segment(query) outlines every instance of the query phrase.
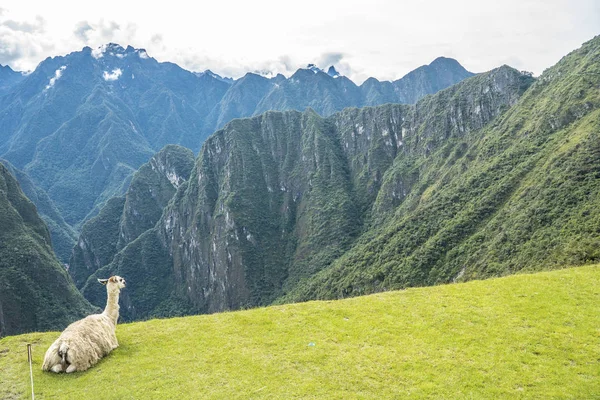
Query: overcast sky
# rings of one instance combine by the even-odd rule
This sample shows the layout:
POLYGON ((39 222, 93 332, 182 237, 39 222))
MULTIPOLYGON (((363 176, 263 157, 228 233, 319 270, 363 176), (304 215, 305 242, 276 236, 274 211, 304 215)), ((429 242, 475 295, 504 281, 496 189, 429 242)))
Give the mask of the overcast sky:
POLYGON ((178 0, 162 1, 160 7, 149 6, 147 2, 114 1, 84 2, 1 0, 0 5, 0 64, 9 65, 16 70, 32 70, 44 58, 79 50, 86 45, 93 47, 110 42, 142 48, 159 61, 172 61, 189 70, 198 71, 209 69, 222 75, 238 77, 247 72, 262 71, 280 72, 288 76, 298 68, 314 62, 322 68, 334 63, 338 70, 358 83, 370 76, 383 80, 398 79, 411 70, 440 56, 454 57, 471 72, 482 72, 504 64, 539 74, 569 52, 600 33, 600 0, 507 0, 499 1, 465 0, 444 1, 354 0, 335 1, 318 0, 276 1, 226 0, 190 3, 178 0))

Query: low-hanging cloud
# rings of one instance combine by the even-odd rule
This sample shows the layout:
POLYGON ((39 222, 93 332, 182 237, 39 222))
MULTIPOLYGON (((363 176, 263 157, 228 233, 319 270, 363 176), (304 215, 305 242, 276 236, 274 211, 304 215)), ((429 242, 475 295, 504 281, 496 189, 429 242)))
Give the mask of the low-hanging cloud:
POLYGON ((53 51, 55 47, 53 41, 46 34, 46 22, 43 17, 37 15, 33 21, 21 21, 13 19, 5 19, 6 9, 0 9, 0 64, 10 64, 13 69, 18 70, 24 70, 32 68, 28 60, 42 58, 47 54, 53 51))
POLYGON ((76 26, 73 32, 76 37, 85 42, 89 40, 88 34, 89 32, 94 30, 94 28, 86 21, 80 21, 76 26))
POLYGON ((119 78, 122 74, 122 70, 118 68, 115 69, 111 71, 113 72, 104 71, 103 74, 103 79, 106 81, 115 81, 119 79, 119 78))
POLYGON ((46 85, 45 90, 47 90, 51 88, 55 85, 56 81, 60 79, 61 78, 64 71, 67 67, 63 65, 58 69, 56 70, 54 75, 50 80, 48 84, 46 85))
POLYGON ((13 31, 28 33, 41 33, 45 32, 45 27, 46 23, 43 17, 37 15, 34 22, 20 21, 11 20, 7 20, 0 22, 0 25, 8 28, 13 31))
POLYGON ((134 22, 123 25, 116 22, 117 21, 101 19, 95 22, 84 20, 77 23, 72 34, 84 44, 92 47, 96 47, 111 42, 127 45, 135 41, 137 33, 137 26, 134 22))

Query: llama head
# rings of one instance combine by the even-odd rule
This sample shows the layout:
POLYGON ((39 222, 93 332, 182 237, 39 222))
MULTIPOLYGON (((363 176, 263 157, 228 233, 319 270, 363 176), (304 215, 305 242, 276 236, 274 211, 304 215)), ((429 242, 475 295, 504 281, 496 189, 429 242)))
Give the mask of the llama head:
POLYGON ((114 275, 107 279, 98 279, 98 282, 102 284, 107 286, 107 290, 111 291, 114 290, 119 290, 125 287, 126 285, 125 279, 119 276, 114 275))

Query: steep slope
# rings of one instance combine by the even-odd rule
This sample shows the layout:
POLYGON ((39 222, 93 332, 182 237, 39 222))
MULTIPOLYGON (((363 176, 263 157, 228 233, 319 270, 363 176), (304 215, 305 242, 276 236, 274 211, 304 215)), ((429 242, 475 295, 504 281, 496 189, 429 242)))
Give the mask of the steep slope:
POLYGON ((31 392, 28 378, 29 368, 24 351, 27 343, 33 343, 33 374, 36 398, 83 399, 120 399, 133 397, 147 399, 185 398, 220 399, 240 398, 265 399, 281 398, 354 399, 406 398, 475 399, 594 399, 600 391, 600 369, 598 365, 598 327, 600 323, 600 265, 532 274, 524 274, 496 279, 391 292, 336 301, 305 303, 183 318, 161 319, 117 325, 120 347, 89 371, 61 377, 40 370, 44 352, 57 336, 55 332, 28 334, 0 339, 0 399, 28 398, 31 392))
POLYGON ((194 156, 191 150, 175 145, 168 145, 155 155, 135 173, 125 196, 112 198, 106 203, 97 216, 86 222, 69 261, 69 271, 77 287, 82 287, 92 273, 111 262, 116 253, 148 229, 152 228, 161 217, 163 209, 173 196, 177 188, 188 179, 194 164, 194 156))
MULTIPOLYGON (((130 305, 122 314, 129 319, 194 312, 211 312, 269 303, 304 280, 323 269, 349 249, 361 230, 382 183, 382 178, 399 154, 426 155, 453 137, 459 137, 486 124, 516 101, 528 83, 520 73, 507 66, 476 76, 420 102, 416 105, 391 105, 361 109, 349 109, 325 119, 313 111, 269 112, 257 117, 232 121, 205 142, 188 183, 181 186, 156 227, 147 231, 123 249, 110 264, 97 272, 97 276, 115 273, 128 277, 130 305), (471 111, 477 108, 480 113, 470 116, 471 111)), ((96 285, 90 284, 83 288, 84 295, 96 305, 105 301, 96 285)))
MULTIPOLYGON (((394 82, 381 82, 373 78, 368 79, 359 87, 346 77, 342 76, 333 69, 326 72, 312 65, 305 69, 300 69, 288 79, 273 85, 270 91, 257 105, 253 115, 257 115, 269 110, 304 110, 308 106, 323 116, 328 116, 347 107, 375 106, 387 103, 394 103, 413 104, 428 94, 433 94, 474 75, 463 67, 454 59, 440 57, 428 65, 420 67, 394 82)), ((239 115, 250 116, 251 114, 239 115)))
POLYGON ((148 56, 144 50, 110 44, 100 49, 86 48, 63 57, 49 58, 0 100, 0 123, 4 128, 0 134, 0 154, 18 168, 24 170, 53 200, 68 224, 77 225, 95 214, 106 199, 123 192, 132 173, 167 143, 178 143, 197 150, 205 136, 202 127, 202 122, 230 85, 209 75, 199 77, 170 63, 159 63, 148 56))
POLYGON ((347 107, 356 106, 361 106, 363 102, 359 87, 347 78, 342 76, 334 78, 323 71, 316 69, 300 69, 288 79, 274 86, 270 92, 259 102, 254 112, 257 115, 269 110, 304 110, 308 106, 321 115, 328 116, 347 107))
MULTIPOLYGON (((47 193, 66 222, 77 231, 86 220, 94 216, 109 198, 123 194, 134 171, 166 144, 178 144, 197 151, 207 136, 234 118, 247 117, 272 109, 280 110, 313 108, 326 116, 345 107, 366 105, 362 90, 344 76, 333 77, 319 70, 317 74, 303 68, 288 80, 282 74, 270 79, 251 73, 234 82, 207 71, 196 75, 169 62, 159 63, 142 49, 126 48, 112 43, 96 49, 86 47, 81 51, 44 60, 31 74, 24 76, 6 68, 0 70, 10 78, 0 79, 0 155, 29 176, 33 182, 47 193)), ((380 104, 384 101, 402 102, 409 98, 415 99, 436 89, 455 83, 471 74, 467 72, 450 74, 442 67, 430 73, 419 75, 419 83, 398 91, 394 89, 392 98, 380 98, 374 95, 379 90, 371 88, 368 104, 380 104)), ((387 88, 391 83, 381 83, 387 88)))
POLYGON ((0 65, 0 97, 8 91, 11 87, 15 85, 23 79, 24 79, 24 75, 22 73, 14 71, 9 65, 4 66, 0 65))
POLYGON ((38 330, 61 329, 74 320, 92 311, 90 304, 82 297, 73 284, 67 273, 55 257, 51 248, 51 240, 47 227, 37 214, 35 206, 26 198, 15 179, 4 165, 0 164, 0 240, 0 336, 38 330))
POLYGON ((456 140, 452 140, 426 158, 399 157, 383 178, 384 182, 374 208, 374 220, 378 221, 356 246, 327 269, 293 291, 285 300, 341 297, 383 290, 502 275, 546 266, 597 262, 600 258, 599 208, 600 204, 600 95, 597 88, 600 83, 600 36, 562 59, 557 65, 545 71, 518 102, 492 125, 456 140), (410 191, 402 191, 407 179, 414 183, 410 191))
MULTIPOLYGON (((433 94, 467 78, 474 75, 458 63, 455 59, 443 57, 438 57, 428 65, 422 66, 410 72, 406 75, 398 80, 392 82, 393 87, 399 102, 412 104, 429 94, 433 94)), ((378 102, 374 104, 382 104, 378 102)))
POLYGON ((77 239, 77 235, 71 226, 67 224, 53 202, 45 191, 35 184, 27 174, 17 169, 6 160, 0 159, 0 163, 4 164, 12 175, 16 178, 23 192, 35 205, 40 216, 47 225, 52 239, 52 246, 58 258, 61 262, 66 263, 70 257, 71 251, 77 239))

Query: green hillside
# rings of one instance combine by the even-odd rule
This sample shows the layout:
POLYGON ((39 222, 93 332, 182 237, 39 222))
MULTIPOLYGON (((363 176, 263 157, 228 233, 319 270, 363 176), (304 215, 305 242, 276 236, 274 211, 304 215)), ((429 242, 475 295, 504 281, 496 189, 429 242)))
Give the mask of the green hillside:
POLYGON ((121 347, 89 371, 70 375, 57 375, 40 371, 43 354, 58 333, 35 333, 0 339, 0 399, 26 398, 30 395, 26 343, 33 343, 33 369, 37 397, 68 399, 93 398, 97 399, 302 398, 350 399, 357 398, 470 398, 476 399, 565 398, 590 399, 600 397, 600 267, 596 265, 556 271, 385 293, 336 301, 303 303, 227 313, 118 325, 117 332, 121 347))
POLYGON ((69 323, 91 312, 93 308, 77 290, 69 276, 52 251, 50 234, 46 225, 38 214, 35 206, 24 194, 17 181, 4 165, 0 163, 0 337, 38 330, 60 329, 69 323))
MULTIPOLYGON (((545 71, 510 109, 482 129, 446 139, 424 157, 409 154, 396 158, 383 177, 381 187, 374 205, 370 227, 354 246, 328 268, 288 293, 282 301, 335 298, 469 279, 506 275, 518 271, 599 262, 600 258, 600 113, 600 36, 563 58, 560 62, 545 71)), ((436 100, 443 98, 447 89, 430 98, 436 100)))
MULTIPOLYGON (((370 219, 370 209, 380 193, 386 172, 405 159, 421 159, 425 165, 430 158, 426 154, 440 148, 448 141, 459 141, 466 135, 490 123, 517 101, 532 79, 509 67, 504 66, 475 76, 412 105, 393 104, 359 109, 348 109, 324 119, 311 109, 305 111, 269 112, 253 118, 234 120, 207 139, 197 159, 188 183, 181 185, 155 226, 129 243, 106 265, 89 278, 91 285, 81 290, 91 304, 102 305, 104 301, 95 291, 97 278, 115 274, 127 277, 131 304, 121 311, 126 321, 156 317, 168 317, 268 305, 329 265, 353 246, 370 219)), ((406 191, 411 192, 411 184, 406 184, 406 191)))

